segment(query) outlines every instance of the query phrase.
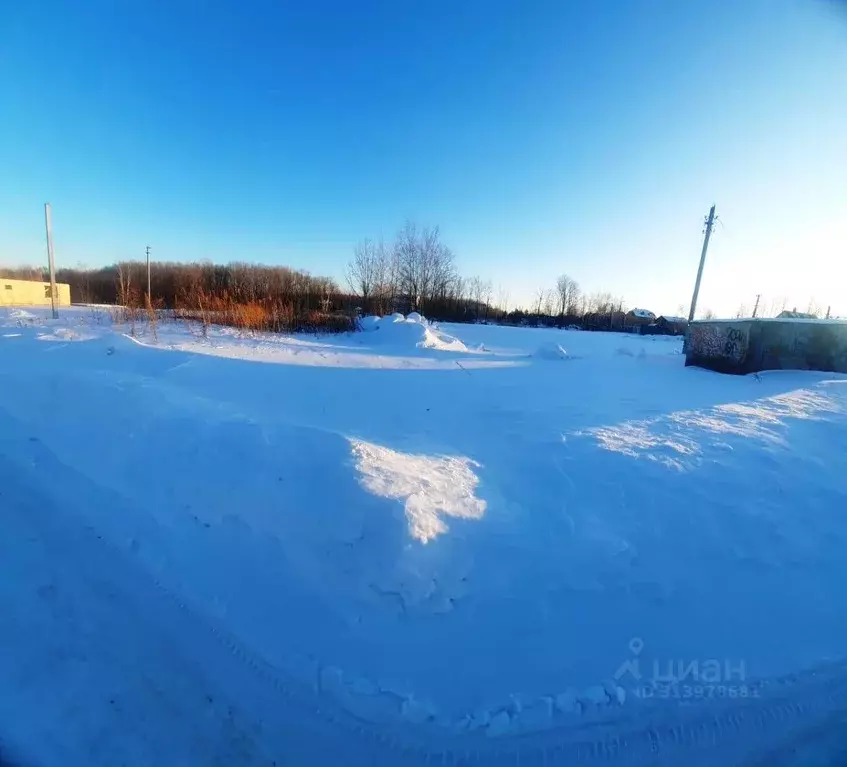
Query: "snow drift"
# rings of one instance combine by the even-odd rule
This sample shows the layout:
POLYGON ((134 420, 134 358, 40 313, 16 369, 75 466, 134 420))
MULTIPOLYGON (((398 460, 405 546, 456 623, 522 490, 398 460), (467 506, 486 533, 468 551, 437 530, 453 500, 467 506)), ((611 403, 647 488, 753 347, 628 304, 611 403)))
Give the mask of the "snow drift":
POLYGON ((16 320, 35 320, 38 316, 26 310, 22 309, 15 309, 8 312, 8 318, 16 320))
POLYGON ((368 334, 367 344, 380 344, 397 348, 414 348, 461 352, 469 351, 464 343, 455 337, 440 331, 428 323, 425 317, 416 312, 412 312, 405 318, 400 312, 384 317, 369 316, 359 319, 360 329, 368 334))
POLYGON ((575 359, 561 345, 554 342, 548 342, 539 346, 533 356, 546 360, 570 360, 575 359))

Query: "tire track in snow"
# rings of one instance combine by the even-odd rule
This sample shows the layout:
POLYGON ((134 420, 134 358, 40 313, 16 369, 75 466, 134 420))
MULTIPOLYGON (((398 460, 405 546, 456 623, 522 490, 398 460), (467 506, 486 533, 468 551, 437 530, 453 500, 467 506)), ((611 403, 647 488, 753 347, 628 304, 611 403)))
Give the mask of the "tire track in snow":
MULTIPOLYGON (((480 735, 445 734, 427 726, 376 725, 360 720, 312 687, 270 665, 213 619, 201 613, 145 569, 130 552, 100 536, 94 527, 56 507, 48 516, 40 507, 32 520, 55 553, 85 552, 72 563, 93 582, 101 582, 120 592, 123 599, 186 652, 205 675, 213 672, 219 687, 223 687, 239 720, 250 724, 252 738, 265 754, 266 763, 372 765, 415 767, 419 765, 561 765, 602 763, 641 764, 754 764, 757 753, 791 754, 794 741, 814 743, 817 733, 847 708, 847 665, 839 663, 764 684, 761 698, 743 702, 704 703, 690 708, 665 703, 645 704, 632 710, 617 709, 612 716, 557 726, 542 732, 491 739, 480 735)), ((91 482, 60 462, 41 443, 35 443, 35 468, 58 478, 66 474, 77 484, 91 482)))
MULTIPOLYGON (((636 714, 627 721, 612 720, 591 725, 562 726, 540 733, 493 741, 482 737, 443 736, 426 727, 415 733, 412 727, 376 727, 354 717, 323 696, 316 695, 257 656, 224 629, 207 620, 203 627, 198 614, 161 582, 154 581, 158 590, 176 605, 185 620, 214 637, 215 641, 265 684, 301 712, 313 713, 317 726, 333 725, 368 749, 362 764, 421 765, 559 765, 617 762, 628 764, 694 764, 695 751, 700 753, 704 764, 713 764, 716 757, 729 747, 737 749, 735 756, 743 758, 754 742, 765 750, 777 732, 783 737, 816 728, 819 721, 847 708, 847 666, 842 663, 769 683, 760 699, 743 704, 708 705, 681 715, 672 704, 636 714), (664 717, 666 721, 649 722, 664 717)), ((732 751, 721 756, 731 764, 736 763, 732 751)))

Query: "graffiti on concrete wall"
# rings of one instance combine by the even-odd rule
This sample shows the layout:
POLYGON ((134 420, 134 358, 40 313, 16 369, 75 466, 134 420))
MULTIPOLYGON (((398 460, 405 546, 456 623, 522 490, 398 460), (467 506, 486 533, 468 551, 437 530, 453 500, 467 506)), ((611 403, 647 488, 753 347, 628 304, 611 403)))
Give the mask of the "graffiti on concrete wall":
POLYGON ((749 345, 749 325, 736 325, 728 323, 693 324, 690 331, 690 343, 692 352, 697 356, 711 358, 723 358, 729 361, 741 363, 746 356, 749 345))

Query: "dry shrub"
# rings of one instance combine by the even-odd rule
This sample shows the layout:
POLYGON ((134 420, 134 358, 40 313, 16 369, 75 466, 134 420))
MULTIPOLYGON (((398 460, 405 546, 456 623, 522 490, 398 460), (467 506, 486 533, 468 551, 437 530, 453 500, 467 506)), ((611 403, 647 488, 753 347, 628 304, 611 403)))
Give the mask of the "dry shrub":
POLYGON ((301 331, 335 333, 355 330, 354 318, 345 314, 303 310, 298 311, 293 303, 276 298, 267 298, 239 301, 227 292, 212 294, 197 285, 180 293, 174 312, 175 318, 202 322, 202 332, 205 337, 211 324, 231 326, 246 332, 270 331, 275 332, 292 332, 301 331))
POLYGON ((244 304, 231 304, 227 313, 232 325, 243 330, 266 330, 270 329, 271 319, 271 313, 261 304, 257 302, 251 302, 244 304))
POLYGON ((307 321, 307 325, 301 329, 317 333, 339 333, 353 331, 356 329, 356 323, 353 317, 340 313, 309 312, 307 321))
POLYGON ((158 324, 159 316, 163 311, 163 303, 161 300, 155 301, 151 301, 150 295, 145 295, 145 311, 147 316, 148 326, 152 334, 154 342, 158 342, 158 324))
POLYGON ((277 332, 290 332, 296 329, 296 313, 292 302, 278 302, 272 307, 271 318, 271 329, 277 332))

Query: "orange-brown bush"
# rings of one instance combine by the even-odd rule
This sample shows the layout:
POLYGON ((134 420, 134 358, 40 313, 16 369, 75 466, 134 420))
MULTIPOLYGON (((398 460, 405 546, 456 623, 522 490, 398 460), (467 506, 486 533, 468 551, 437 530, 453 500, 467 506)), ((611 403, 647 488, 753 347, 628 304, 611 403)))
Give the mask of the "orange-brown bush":
POLYGON ((339 313, 312 311, 298 313, 293 302, 275 298, 240 301, 227 292, 217 295, 211 294, 199 287, 181 292, 176 303, 175 314, 179 319, 201 321, 206 334, 210 324, 231 326, 246 331, 294 332, 298 331, 321 332, 344 332, 356 329, 354 317, 339 313))

